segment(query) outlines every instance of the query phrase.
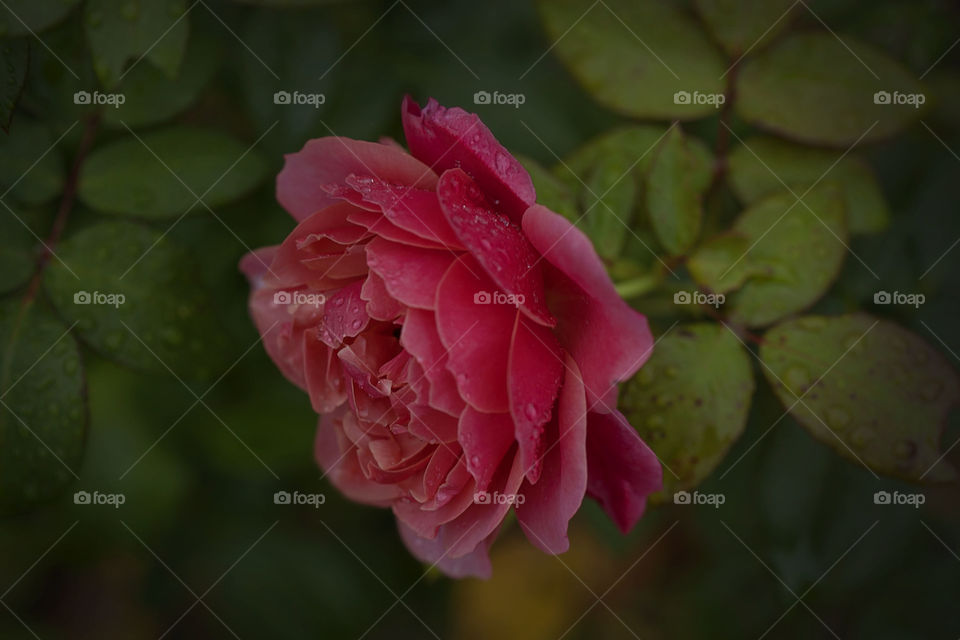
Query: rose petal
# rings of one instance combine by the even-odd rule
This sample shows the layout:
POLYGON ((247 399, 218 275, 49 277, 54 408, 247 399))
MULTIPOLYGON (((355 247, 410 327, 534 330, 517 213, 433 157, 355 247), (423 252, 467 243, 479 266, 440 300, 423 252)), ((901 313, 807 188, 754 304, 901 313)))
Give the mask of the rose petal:
POLYGON ((367 176, 349 176, 345 183, 359 194, 363 202, 377 205, 387 219, 398 227, 424 239, 431 241, 449 249, 459 251, 464 249, 440 208, 440 204, 434 191, 393 185, 375 177, 367 176))
POLYGON ((547 328, 533 323, 521 314, 516 314, 516 320, 512 331, 508 369, 508 391, 510 403, 510 412, 514 421, 516 438, 519 445, 519 454, 529 482, 535 483, 539 477, 542 464, 541 455, 543 448, 543 427, 550 419, 563 376, 563 352, 555 336, 547 328))
POLYGON ((364 227, 371 233, 396 243, 414 247, 430 249, 448 249, 444 245, 421 237, 395 225, 379 211, 358 210, 349 217, 351 222, 364 227))
POLYGON ((510 305, 492 305, 478 306, 475 301, 481 292, 490 290, 490 281, 485 277, 479 277, 482 271, 474 258, 463 255, 451 265, 436 291, 437 308, 436 315, 438 334, 448 354, 447 367, 454 375, 460 395, 468 404, 481 411, 494 413, 509 411, 506 378, 510 339, 515 318, 519 311, 510 305))
POLYGON ((586 447, 588 476, 587 493, 598 501, 611 518, 624 533, 630 530, 643 513, 648 495, 662 489, 662 468, 654 453, 643 441, 618 410, 608 413, 590 412, 588 416, 586 447))
POLYGON ((431 443, 448 443, 457 441, 458 427, 458 422, 456 418, 427 406, 411 404, 407 406, 411 415, 408 430, 413 435, 431 443))
POLYGON ((580 368, 587 392, 589 408, 601 403, 595 410, 606 411, 616 406, 616 384, 628 378, 640 368, 652 352, 653 340, 645 317, 628 306, 618 294, 588 238, 561 216, 538 204, 526 211, 523 220, 523 229, 533 246, 556 268, 545 270, 550 308, 560 320, 556 330, 562 346, 573 355, 580 368))
POLYGON ((524 211, 536 201, 536 195, 531 178, 523 167, 497 140, 476 114, 469 113, 459 108, 445 108, 431 98, 423 109, 409 96, 405 96, 402 108, 403 126, 408 145, 412 154, 429 165, 439 173, 454 168, 461 168, 474 179, 500 210, 518 223, 524 211))
POLYGON ((345 407, 336 413, 320 416, 315 443, 315 454, 318 462, 333 485, 349 498, 355 501, 376 506, 387 506, 400 497, 403 491, 395 484, 379 484, 366 478, 360 470, 355 447, 344 437, 340 423, 343 419, 347 419, 350 415, 345 407))
POLYGON ((367 313, 372 318, 383 321, 392 321, 401 315, 404 309, 403 305, 390 296, 382 279, 374 272, 369 272, 362 286, 360 296, 363 300, 367 300, 367 313))
POLYGON ((476 481, 477 491, 487 491, 496 471, 515 440, 514 426, 510 415, 505 413, 481 413, 468 406, 460 416, 458 438, 463 450, 468 469, 476 481))
POLYGON ((569 521, 580 508, 587 486, 588 469, 585 448, 587 433, 586 400, 583 384, 576 362, 566 354, 563 388, 559 397, 555 419, 551 420, 544 435, 548 447, 544 457, 542 474, 536 484, 525 483, 521 490, 525 501, 516 507, 518 521, 530 541, 545 552, 555 554, 565 552, 569 547, 567 531, 569 521))
POLYGON ((366 229, 349 222, 348 216, 358 209, 350 204, 339 202, 331 206, 317 211, 300 222, 279 247, 270 266, 269 273, 272 282, 277 286, 293 286, 308 284, 319 290, 324 289, 326 271, 349 258, 344 255, 351 248, 348 244, 337 242, 334 238, 354 238, 358 241, 368 233, 366 229), (316 262, 316 258, 326 258, 328 262, 321 264, 316 262), (307 265, 306 261, 314 261, 311 267, 307 265))
POLYGON ((538 256, 518 226, 489 208, 481 192, 468 175, 459 169, 452 169, 443 173, 437 187, 437 193, 442 210, 457 236, 482 266, 487 274, 502 291, 515 296, 519 307, 532 319, 541 324, 552 327, 557 323, 546 307, 542 273, 538 263, 538 256))
POLYGON ((502 501, 498 500, 482 503, 476 502, 455 519, 443 525, 440 534, 450 550, 450 556, 457 557, 470 552, 484 539, 498 528, 512 505, 509 498, 517 496, 523 479, 523 469, 519 456, 507 454, 489 488, 494 488, 495 492, 508 498, 502 501))
POLYGON ((469 553, 456 558, 449 557, 442 540, 437 537, 432 539, 419 536, 402 522, 398 520, 398 526, 402 539, 412 555, 424 563, 438 568, 452 578, 463 578, 472 577, 486 579, 491 578, 492 570, 488 549, 496 535, 491 535, 489 539, 478 545, 469 553))
POLYGON ((436 329, 436 320, 433 312, 417 309, 409 309, 406 314, 401 334, 401 343, 418 361, 423 370, 423 374, 429 382, 429 405, 450 415, 459 416, 465 405, 459 393, 454 376, 447 368, 448 355, 436 329))
POLYGON ((302 220, 315 212, 338 202, 338 198, 331 196, 323 189, 323 185, 341 183, 351 174, 376 176, 391 183, 433 190, 438 175, 414 157, 392 146, 337 137, 325 137, 308 141, 301 151, 286 155, 284 168, 277 177, 277 199, 295 219, 302 220))
POLYGON ((376 238, 366 245, 368 267, 382 278, 390 295, 407 306, 425 309, 433 309, 438 284, 456 257, 447 252, 417 248, 391 242, 380 238, 376 238))
POLYGON ((338 349, 346 337, 355 337, 366 327, 369 321, 369 317, 366 312, 366 305, 360 295, 363 283, 358 281, 327 295, 323 307, 323 318, 317 335, 325 344, 338 349))
POLYGON ((312 328, 303 332, 303 364, 305 383, 310 399, 312 408, 319 413, 327 413, 344 403, 347 397, 343 381, 343 373, 340 367, 340 362, 333 349, 323 343, 319 338, 317 328, 312 328))

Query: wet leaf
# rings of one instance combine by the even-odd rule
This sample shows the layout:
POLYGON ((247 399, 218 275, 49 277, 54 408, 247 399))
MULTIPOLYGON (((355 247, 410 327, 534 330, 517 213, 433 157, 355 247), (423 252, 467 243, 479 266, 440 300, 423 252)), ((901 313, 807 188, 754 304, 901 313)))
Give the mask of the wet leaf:
POLYGON ((715 38, 730 56, 736 59, 746 52, 760 49, 767 43, 773 39, 789 24, 794 12, 802 12, 803 8, 797 8, 795 0, 696 0, 695 4, 699 13, 715 38))
POLYGON ((77 346, 67 327, 32 302, 24 305, 18 300, 0 304, 0 513, 20 512, 59 496, 74 479, 81 463, 86 436, 87 420, 83 366, 77 346))
POLYGON ((195 200, 203 195, 203 203, 212 208, 238 198, 255 188, 265 174, 265 166, 254 151, 249 151, 247 145, 217 131, 177 126, 143 135, 139 138, 127 136, 95 150, 87 160, 80 178, 78 195, 85 204, 99 211, 133 217, 151 219, 177 217, 189 210, 204 207, 195 200))
POLYGON ((817 181, 829 179, 842 188, 850 233, 873 233, 884 230, 889 221, 890 213, 876 178, 867 163, 855 155, 807 147, 769 137, 755 137, 747 140, 732 151, 729 158, 729 173, 730 183, 739 199, 747 206, 763 197, 790 189, 800 194, 817 181))
POLYGON ((702 214, 702 196, 709 183, 697 171, 697 160, 689 150, 685 137, 680 128, 674 126, 661 143, 647 175, 646 203, 651 222, 659 240, 670 255, 682 255, 695 243, 700 230, 702 214))
POLYGON ((118 7, 116 0, 88 0, 84 6, 83 17, 87 37, 94 60, 94 68, 103 85, 109 88, 117 85, 123 75, 128 62, 143 64, 142 58, 155 66, 171 79, 177 76, 184 55, 189 29, 189 17, 184 15, 187 8, 185 0, 133 0, 118 7))
POLYGON ((767 325, 779 319, 807 308, 824 294, 840 273, 846 253, 847 235, 841 191, 832 183, 822 183, 806 194, 800 202, 791 194, 774 195, 751 206, 734 223, 733 231, 749 239, 750 249, 721 271, 721 277, 739 267, 737 261, 749 261, 750 276, 744 285, 729 297, 726 306, 733 321, 754 327, 767 325))
MULTIPOLYGON (((703 117, 716 112, 717 104, 707 100, 722 94, 725 65, 719 52, 694 20, 672 4, 653 0, 615 0, 599 4, 586 0, 541 0, 539 7, 556 53, 590 94, 602 104, 624 114, 640 118, 687 119, 703 117)), ((535 65, 529 73, 536 73, 535 65)))
POLYGON ((137 128, 163 122, 190 106, 209 83, 220 63, 222 54, 212 37, 190 37, 181 73, 175 78, 170 78, 151 64, 137 64, 124 79, 119 89, 125 99, 123 104, 116 107, 109 107, 103 110, 104 120, 108 125, 119 128, 126 126, 137 128))
POLYGON ((209 296, 198 281, 192 259, 187 253, 152 229, 127 222, 105 222, 86 228, 60 244, 58 255, 77 277, 59 262, 51 262, 43 282, 57 311, 70 322, 75 322, 81 338, 108 358, 139 369, 169 375, 168 367, 178 376, 190 379, 204 379, 213 374, 223 359, 226 340, 223 331, 207 306, 209 296))
POLYGON ((654 499, 662 502, 676 491, 695 487, 712 472, 745 427, 754 388, 753 374, 749 359, 738 339, 723 325, 703 323, 679 326, 659 340, 649 361, 621 390, 620 403, 624 414, 665 465, 663 492, 654 499))
POLYGON ((903 129, 918 117, 920 110, 910 103, 911 96, 924 96, 913 101, 927 100, 920 84, 897 62, 870 46, 845 36, 841 42, 836 35, 824 31, 793 35, 745 62, 738 76, 736 109, 745 120, 770 131, 807 143, 846 147, 859 140, 870 141, 889 136, 903 129))
POLYGON ((893 323, 860 313, 836 317, 806 316, 780 324, 767 332, 759 355, 769 369, 764 372, 783 405, 816 438, 835 449, 841 456, 869 465, 874 471, 915 481, 942 481, 956 479, 956 472, 941 459, 940 440, 948 412, 960 401, 960 377, 945 357, 917 335, 893 323))
POLYGON ((10 197, 26 205, 36 205, 48 202, 60 194, 63 189, 65 178, 64 158, 60 146, 54 144, 60 134, 54 135, 41 123, 19 116, 17 122, 8 134, 0 135, 0 193, 9 193, 10 197))

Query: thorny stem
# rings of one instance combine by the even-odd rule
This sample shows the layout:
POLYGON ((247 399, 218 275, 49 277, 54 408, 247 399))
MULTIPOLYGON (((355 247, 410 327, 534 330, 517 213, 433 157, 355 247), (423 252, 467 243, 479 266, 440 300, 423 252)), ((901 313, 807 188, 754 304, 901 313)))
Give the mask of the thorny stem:
POLYGON ((58 242, 66 226, 67 220, 74 206, 80 171, 85 160, 93 144, 100 121, 100 112, 95 112, 86 119, 82 136, 68 176, 58 209, 49 234, 44 243, 43 249, 37 260, 37 266, 21 307, 26 308, 34 299, 38 291, 43 272, 52 257, 52 251, 58 242))

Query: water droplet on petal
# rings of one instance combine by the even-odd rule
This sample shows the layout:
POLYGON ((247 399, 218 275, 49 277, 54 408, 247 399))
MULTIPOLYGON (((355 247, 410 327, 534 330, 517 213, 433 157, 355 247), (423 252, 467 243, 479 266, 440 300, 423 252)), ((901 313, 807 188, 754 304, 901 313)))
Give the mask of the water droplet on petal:
POLYGON ((524 413, 527 418, 532 421, 536 420, 539 414, 537 407, 532 403, 528 403, 524 409, 524 413))

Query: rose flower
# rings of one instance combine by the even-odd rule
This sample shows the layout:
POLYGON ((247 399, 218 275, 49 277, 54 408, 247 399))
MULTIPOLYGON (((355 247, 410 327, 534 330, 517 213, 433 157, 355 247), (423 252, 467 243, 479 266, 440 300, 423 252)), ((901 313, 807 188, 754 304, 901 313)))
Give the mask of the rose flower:
POLYGON ((393 509, 403 540, 414 555, 453 576, 490 576, 488 549, 510 508, 531 543, 552 555, 568 549, 567 525, 587 494, 597 500, 623 532, 629 530, 643 513, 647 495, 661 488, 661 466, 617 408, 617 383, 631 376, 650 355, 653 343, 646 319, 620 299, 589 240, 566 219, 538 204, 530 176, 475 115, 431 101, 423 108, 408 97, 401 110, 409 153, 393 141, 374 143, 334 137, 311 140, 299 153, 290 154, 277 180, 277 198, 299 224, 280 245, 256 250, 240 262, 252 286, 250 310, 269 354, 286 378, 307 392, 319 418, 314 453, 332 483, 352 500, 393 509))

